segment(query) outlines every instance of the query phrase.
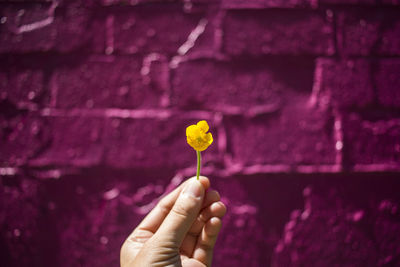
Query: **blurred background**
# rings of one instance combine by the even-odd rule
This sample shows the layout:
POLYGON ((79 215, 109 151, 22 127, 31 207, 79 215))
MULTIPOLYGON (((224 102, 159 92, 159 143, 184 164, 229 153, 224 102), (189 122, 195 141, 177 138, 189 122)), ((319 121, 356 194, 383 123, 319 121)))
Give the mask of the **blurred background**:
POLYGON ((214 266, 400 266, 400 0, 189 0, 181 1, 117 0, 0 0, 0 266, 119 266, 119 248, 127 236, 164 193, 196 173, 196 154, 186 143, 185 128, 201 119, 209 121, 215 142, 203 155, 203 174, 209 177, 213 187, 219 190, 228 210, 215 253, 214 266))

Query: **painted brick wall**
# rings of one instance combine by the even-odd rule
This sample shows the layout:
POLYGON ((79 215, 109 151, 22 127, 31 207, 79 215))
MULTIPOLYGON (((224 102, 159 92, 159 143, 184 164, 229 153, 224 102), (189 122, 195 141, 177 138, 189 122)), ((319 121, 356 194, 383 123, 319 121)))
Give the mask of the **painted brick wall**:
POLYGON ((195 173, 195 154, 185 141, 185 127, 201 119, 209 120, 216 141, 204 154, 203 174, 208 175, 229 208, 213 262, 218 266, 400 266, 400 0, 195 0, 191 1, 101 0, 0 0, 0 253, 2 266, 119 266, 119 248, 124 239, 163 193, 195 173))

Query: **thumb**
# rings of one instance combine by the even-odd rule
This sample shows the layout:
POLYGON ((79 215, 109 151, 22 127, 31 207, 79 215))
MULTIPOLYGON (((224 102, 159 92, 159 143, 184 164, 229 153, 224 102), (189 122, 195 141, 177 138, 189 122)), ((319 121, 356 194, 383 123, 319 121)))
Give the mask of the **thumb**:
POLYGON ((202 205, 205 189, 201 182, 195 178, 192 178, 187 184, 184 188, 180 194, 171 210, 155 234, 156 238, 162 240, 166 239, 173 242, 176 246, 180 247, 181 244, 186 235, 199 213, 202 205))

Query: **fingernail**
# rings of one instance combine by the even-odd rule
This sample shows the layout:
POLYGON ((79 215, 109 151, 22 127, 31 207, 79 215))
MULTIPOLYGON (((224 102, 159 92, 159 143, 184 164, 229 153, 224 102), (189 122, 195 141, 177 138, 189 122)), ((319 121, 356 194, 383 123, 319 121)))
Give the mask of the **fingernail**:
POLYGON ((201 197, 203 190, 202 185, 199 181, 195 180, 193 180, 189 182, 184 191, 185 194, 188 194, 196 198, 201 197))

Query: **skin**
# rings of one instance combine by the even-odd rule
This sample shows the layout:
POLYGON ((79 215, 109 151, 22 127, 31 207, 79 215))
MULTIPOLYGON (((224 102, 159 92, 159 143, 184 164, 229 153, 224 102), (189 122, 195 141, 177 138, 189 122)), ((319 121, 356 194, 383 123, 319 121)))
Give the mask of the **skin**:
POLYGON ((220 201, 220 197, 218 192, 214 190, 207 190, 210 186, 210 182, 208 178, 201 176, 198 181, 194 176, 183 183, 173 191, 159 201, 157 205, 153 209, 134 230, 125 241, 121 249, 120 260, 122 267, 139 266, 167 266, 200 267, 211 266, 214 246, 221 228, 222 223, 222 219, 226 212, 226 206, 220 201), (195 189, 198 193, 194 195, 189 188, 195 189))

